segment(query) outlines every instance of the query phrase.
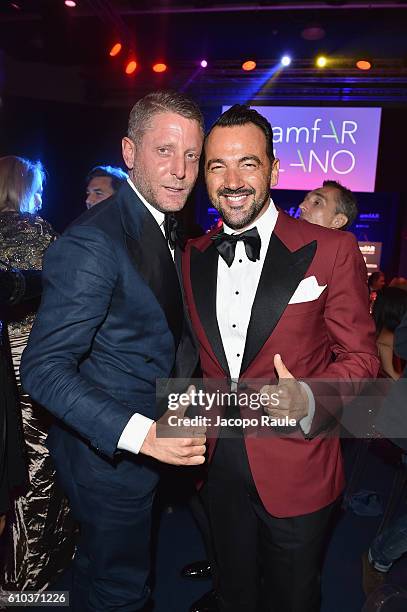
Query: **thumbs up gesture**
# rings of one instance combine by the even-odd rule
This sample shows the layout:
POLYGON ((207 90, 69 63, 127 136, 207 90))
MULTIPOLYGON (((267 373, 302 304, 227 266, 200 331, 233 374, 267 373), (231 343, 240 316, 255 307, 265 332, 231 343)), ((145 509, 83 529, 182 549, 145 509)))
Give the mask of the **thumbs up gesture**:
POLYGON ((261 392, 269 395, 278 394, 278 405, 273 405, 270 401, 270 405, 264 407, 266 414, 274 418, 283 418, 287 416, 290 419, 294 419, 298 422, 304 417, 308 415, 308 397, 306 392, 302 385, 298 382, 285 365, 280 354, 275 354, 274 359, 274 366, 279 379, 278 385, 266 385, 262 387, 261 392))
MULTIPOLYGON (((148 433, 140 450, 141 453, 151 456, 161 462, 174 465, 192 466, 203 464, 205 460, 206 442, 206 428, 202 426, 192 427, 188 426, 188 420, 185 419, 185 415, 190 403, 190 397, 188 403, 180 402, 175 410, 169 410, 157 421, 153 423, 148 433), (169 417, 174 424, 170 424, 169 417)), ((190 386, 184 395, 190 396, 193 391, 195 391, 195 387, 190 386)))

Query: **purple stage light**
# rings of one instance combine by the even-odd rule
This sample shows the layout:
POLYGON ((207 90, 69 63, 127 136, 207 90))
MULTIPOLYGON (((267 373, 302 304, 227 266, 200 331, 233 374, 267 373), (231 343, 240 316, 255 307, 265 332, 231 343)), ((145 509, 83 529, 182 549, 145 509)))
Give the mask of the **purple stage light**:
POLYGON ((202 68, 206 68, 208 65, 208 64, 207 60, 202 60, 200 63, 200 64, 202 68))

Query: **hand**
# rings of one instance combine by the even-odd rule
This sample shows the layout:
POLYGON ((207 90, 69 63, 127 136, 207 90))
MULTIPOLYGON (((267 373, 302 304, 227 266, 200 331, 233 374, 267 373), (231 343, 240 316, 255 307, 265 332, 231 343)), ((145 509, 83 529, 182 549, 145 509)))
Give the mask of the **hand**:
POLYGON ((0 537, 4 531, 6 523, 6 515, 0 515, 0 537))
POLYGON ((274 418, 283 418, 287 416, 290 419, 294 419, 298 422, 303 418, 308 415, 308 397, 306 392, 302 385, 297 381, 285 365, 280 355, 276 354, 274 357, 274 366, 278 375, 279 381, 278 385, 266 385, 261 389, 261 393, 266 393, 270 395, 278 393, 279 401, 278 406, 272 405, 264 407, 266 414, 274 418))
MULTIPOLYGON (((168 417, 175 417, 171 420, 180 419, 181 424, 188 406, 180 406, 175 410, 168 410, 158 422, 154 422, 149 431, 140 450, 140 452, 156 459, 164 463, 175 465, 199 465, 205 463, 206 439, 206 427, 191 427, 180 424, 172 426, 168 423, 168 417), (159 430, 159 436, 157 436, 157 425, 159 430)), ((195 390, 194 386, 190 386, 187 391, 188 394, 195 390)))

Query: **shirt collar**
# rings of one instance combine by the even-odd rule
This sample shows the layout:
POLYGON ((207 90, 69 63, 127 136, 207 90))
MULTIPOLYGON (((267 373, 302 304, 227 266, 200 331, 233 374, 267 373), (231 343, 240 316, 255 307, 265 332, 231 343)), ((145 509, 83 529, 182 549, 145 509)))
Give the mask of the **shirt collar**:
MULTIPOLYGON (((268 245, 271 235, 273 232, 277 221, 278 211, 271 197, 266 211, 257 219, 243 230, 246 231, 256 226, 261 239, 262 245, 268 245)), ((231 228, 224 223, 223 226, 223 231, 228 234, 240 233, 231 228)))
POLYGON ((148 203, 146 200, 136 188, 130 178, 128 178, 127 181, 129 185, 133 190, 144 205, 154 218, 157 223, 160 227, 163 225, 165 217, 164 213, 158 210, 148 203))

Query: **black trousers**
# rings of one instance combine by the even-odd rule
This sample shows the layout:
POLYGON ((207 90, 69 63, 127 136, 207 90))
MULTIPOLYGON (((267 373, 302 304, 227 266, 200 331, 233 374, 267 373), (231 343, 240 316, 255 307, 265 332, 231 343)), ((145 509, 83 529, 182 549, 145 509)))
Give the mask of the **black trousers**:
MULTIPOLYGON (((335 504, 310 514, 286 518, 276 518, 266 511, 257 493, 248 462, 243 438, 220 438, 209 471, 208 487, 209 511, 214 543, 218 574, 217 589, 220 595, 220 612, 318 612, 320 608, 320 573, 326 540, 329 533, 335 504)), ((306 465, 298 468, 306 470, 306 465)))

